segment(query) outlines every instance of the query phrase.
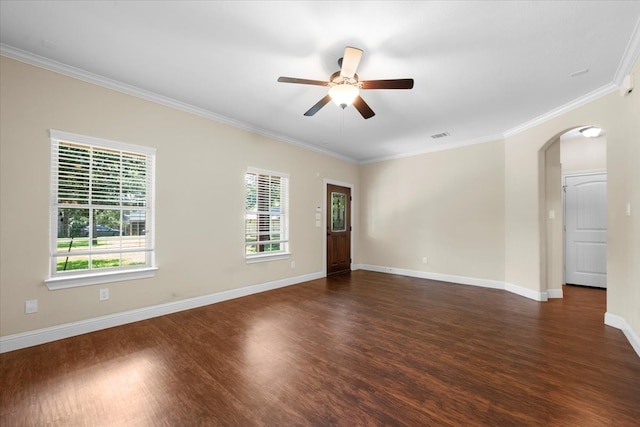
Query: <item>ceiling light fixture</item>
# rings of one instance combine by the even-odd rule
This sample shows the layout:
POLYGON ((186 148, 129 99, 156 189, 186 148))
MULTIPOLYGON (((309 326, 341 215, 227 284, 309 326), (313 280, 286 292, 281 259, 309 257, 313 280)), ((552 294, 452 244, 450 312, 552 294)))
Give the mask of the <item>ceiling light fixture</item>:
POLYGON ((359 94, 359 90, 357 86, 346 82, 344 83, 334 85, 329 89, 328 94, 334 102, 337 105, 343 109, 352 104, 355 99, 359 94))
POLYGON ((600 136, 602 131, 602 129, 597 127, 587 127, 580 130, 583 136, 590 138, 596 138, 600 136))
POLYGON ((332 100, 337 105, 343 109, 350 105, 354 106, 364 119, 368 119, 376 115, 359 94, 360 90, 375 89, 412 89, 414 84, 413 79, 398 79, 378 80, 360 81, 355 71, 364 52, 360 49, 347 46, 344 52, 344 56, 338 60, 339 70, 333 73, 327 81, 303 79, 282 76, 278 78, 278 82, 323 86, 329 86, 328 93, 303 114, 311 117, 332 100))

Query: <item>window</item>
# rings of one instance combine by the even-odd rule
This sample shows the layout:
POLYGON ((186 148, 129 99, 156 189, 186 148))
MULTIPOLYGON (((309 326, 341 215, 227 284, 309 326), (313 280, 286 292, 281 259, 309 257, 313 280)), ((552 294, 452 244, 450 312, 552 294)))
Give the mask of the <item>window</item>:
POLYGON ((245 253, 247 262, 254 262, 287 257, 289 253, 288 226, 288 175, 280 173, 254 169, 249 169, 245 176, 246 198, 245 229, 245 253))
POLYGON ((154 269, 154 211, 153 194, 155 149, 51 130, 51 261, 50 278, 44 282, 51 289, 151 276, 154 269))

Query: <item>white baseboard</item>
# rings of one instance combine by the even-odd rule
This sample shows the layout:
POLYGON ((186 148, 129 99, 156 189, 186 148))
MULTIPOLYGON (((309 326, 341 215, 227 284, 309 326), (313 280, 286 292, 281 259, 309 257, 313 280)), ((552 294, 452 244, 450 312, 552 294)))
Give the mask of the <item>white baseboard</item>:
POLYGON ((444 274, 395 268, 391 267, 379 266, 363 264, 356 264, 353 269, 359 269, 371 271, 387 273, 419 278, 449 282, 453 283, 483 287, 485 288, 500 289, 531 299, 538 301, 546 301, 548 297, 547 292, 539 292, 513 284, 500 281, 444 274))
MULTIPOLYGON (((37 330, 0 337, 0 353, 16 350, 117 326, 216 303, 259 293, 325 277, 323 272, 309 274, 221 292, 129 311, 41 329, 37 330)), ((546 292, 538 292, 509 283, 491 280, 466 277, 362 264, 353 264, 353 270, 359 269, 407 276, 496 289, 501 289, 538 301, 546 301, 547 297, 552 298, 562 298, 562 290, 550 290, 546 292)), ((640 357, 640 337, 633 331, 624 318, 607 312, 604 320, 605 324, 622 330, 636 352, 640 357)))
POLYGON ((623 317, 619 316, 606 312, 604 318, 604 323, 607 325, 621 330, 624 334, 639 357, 640 355, 640 337, 631 327, 623 317))
POLYGON ((0 337, 0 353, 21 349, 83 334, 152 318, 237 298, 292 285, 325 277, 324 272, 318 272, 250 286, 192 298, 143 308, 94 318, 36 330, 0 337))
POLYGON ((548 298, 563 298, 563 292, 562 288, 558 289, 549 289, 547 290, 547 294, 548 298))
POLYGON ((543 302, 548 300, 548 293, 545 291, 537 291, 510 283, 506 282, 504 284, 504 289, 509 292, 531 299, 537 301, 543 302))
MULTIPOLYGON (((363 264, 357 264, 352 266, 354 270, 360 269, 370 271, 401 275, 411 277, 421 278, 482 287, 497 289, 502 289, 536 301, 546 301, 550 298, 563 298, 563 289, 550 289, 545 292, 538 292, 519 286, 510 283, 490 280, 426 272, 363 264)), ((640 357, 640 338, 630 326, 623 317, 606 312, 604 322, 605 324, 622 330, 635 351, 640 357)))

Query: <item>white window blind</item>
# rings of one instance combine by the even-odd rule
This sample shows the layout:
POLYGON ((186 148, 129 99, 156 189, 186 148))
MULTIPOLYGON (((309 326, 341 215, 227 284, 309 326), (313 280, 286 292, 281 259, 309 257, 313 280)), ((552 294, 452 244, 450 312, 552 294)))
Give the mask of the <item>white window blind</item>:
POLYGON ((247 259, 252 259, 287 254, 289 250, 288 222, 289 216, 288 206, 289 178, 287 174, 256 169, 248 169, 245 176, 246 196, 245 235, 245 252, 247 259))
POLYGON ((153 193, 155 149, 137 146, 51 130, 51 191, 52 195, 51 218, 51 279, 65 277, 127 271, 152 268, 154 263, 153 193))

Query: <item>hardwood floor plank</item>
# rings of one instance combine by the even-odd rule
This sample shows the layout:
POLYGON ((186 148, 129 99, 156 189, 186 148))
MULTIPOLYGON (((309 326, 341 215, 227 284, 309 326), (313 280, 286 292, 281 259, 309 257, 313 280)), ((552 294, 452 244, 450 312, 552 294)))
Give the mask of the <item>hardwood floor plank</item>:
POLYGON ((563 299, 540 303, 502 291, 370 272, 357 271, 347 275, 336 276, 101 331, 0 355, 0 425, 5 426, 370 426, 637 426, 640 419, 640 360, 620 331, 602 324, 607 298, 604 290, 566 286, 563 299))

